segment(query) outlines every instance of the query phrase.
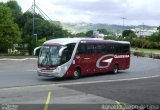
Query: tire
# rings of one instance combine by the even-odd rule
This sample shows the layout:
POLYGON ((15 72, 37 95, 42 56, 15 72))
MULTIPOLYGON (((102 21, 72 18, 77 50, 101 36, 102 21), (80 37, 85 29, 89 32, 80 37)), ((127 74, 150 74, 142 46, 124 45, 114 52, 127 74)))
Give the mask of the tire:
POLYGON ((117 64, 115 64, 113 69, 113 73, 116 74, 119 72, 119 68, 117 64))
POLYGON ((76 79, 80 78, 80 74, 81 74, 79 69, 75 69, 73 73, 73 74, 72 78, 75 79, 76 79))

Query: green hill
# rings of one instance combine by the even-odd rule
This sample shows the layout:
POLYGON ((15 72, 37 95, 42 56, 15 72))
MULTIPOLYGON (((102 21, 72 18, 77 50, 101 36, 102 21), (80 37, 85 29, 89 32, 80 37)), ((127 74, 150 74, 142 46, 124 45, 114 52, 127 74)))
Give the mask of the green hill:
POLYGON ((124 27, 121 25, 104 24, 98 23, 99 24, 87 23, 62 23, 63 28, 68 30, 72 32, 73 33, 85 32, 91 30, 103 29, 107 29, 108 31, 115 32, 121 32, 122 30, 131 29, 138 28, 149 29, 147 30, 152 29, 157 27, 155 26, 139 25, 137 26, 124 26, 124 27))

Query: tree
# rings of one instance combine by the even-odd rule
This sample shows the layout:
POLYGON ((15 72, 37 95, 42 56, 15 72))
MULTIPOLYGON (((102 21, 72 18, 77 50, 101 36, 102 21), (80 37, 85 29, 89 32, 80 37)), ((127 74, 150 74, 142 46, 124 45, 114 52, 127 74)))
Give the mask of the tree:
POLYGON ((157 30, 159 31, 160 34, 160 26, 158 28, 157 26, 157 30))
POLYGON ((10 8, 12 12, 12 15, 15 23, 16 22, 18 24, 19 24, 19 20, 22 15, 22 11, 20 6, 18 5, 17 1, 13 0, 11 0, 7 2, 6 5, 6 6, 10 8))
POLYGON ((36 44, 36 46, 41 46, 46 40, 46 38, 41 38, 43 39, 39 39, 36 44))
POLYGON ((129 35, 129 39, 131 39, 137 37, 135 33, 130 33, 129 35))
MULTIPOLYGON (((37 35, 39 40, 40 39, 44 37, 48 39, 47 40, 55 38, 65 37, 69 37, 67 36, 71 34, 66 30, 63 30, 63 29, 60 25, 54 24, 54 22, 46 20, 43 19, 39 14, 35 14, 35 32, 37 35)), ((23 28, 23 37, 25 37, 25 35, 32 35, 32 25, 33 21, 32 20, 32 16, 33 16, 31 12, 27 12, 25 13, 24 13, 21 19, 20 27, 23 28)))
POLYGON ((2 2, 0 2, 0 5, 4 5, 4 3, 2 2))
POLYGON ((130 30, 124 30, 122 34, 123 37, 136 37, 136 35, 134 31, 130 30))
POLYGON ((106 35, 110 33, 105 29, 98 29, 97 31, 102 34, 106 35))
POLYGON ((153 33, 149 38, 151 41, 156 42, 160 42, 160 35, 157 31, 156 33, 153 33))
MULTIPOLYGON (((63 30, 62 26, 57 24, 54 23, 56 22, 46 20, 40 15, 36 13, 35 14, 35 20, 34 33, 36 34, 37 38, 37 40, 45 38, 47 40, 56 38, 67 37, 70 35, 71 35, 67 30, 63 30)), ((33 13, 31 12, 27 12, 25 13, 21 16, 20 23, 20 27, 22 31, 23 35, 22 33, 23 44, 28 44, 28 49, 30 54, 32 54, 32 52, 33 48, 37 45, 33 45, 36 44, 36 39, 35 35, 31 35, 33 34, 33 26, 32 28, 33 24, 32 25, 33 21, 32 16, 33 18, 33 13)))
POLYGON ((78 33, 74 36, 77 37, 86 37, 86 33, 82 32, 78 33))
POLYGON ((87 31, 86 34, 87 37, 93 37, 93 30, 89 30, 91 31, 87 31))
MULTIPOLYGON (((28 11, 24 13, 23 14, 20 18, 19 20, 19 24, 20 28, 22 28, 23 29, 26 23, 30 20, 31 21, 33 19, 33 13, 32 13, 28 11)), ((35 19, 39 19, 43 20, 43 19, 39 14, 35 14, 34 17, 35 15, 35 19)))
POLYGON ((20 34, 21 36, 21 34, 19 30, 18 25, 14 23, 12 16, 12 11, 7 7, 3 5, 0 5, 0 51, 3 52, 7 52, 7 48, 8 49, 13 47, 13 44, 19 43, 21 40, 20 34))

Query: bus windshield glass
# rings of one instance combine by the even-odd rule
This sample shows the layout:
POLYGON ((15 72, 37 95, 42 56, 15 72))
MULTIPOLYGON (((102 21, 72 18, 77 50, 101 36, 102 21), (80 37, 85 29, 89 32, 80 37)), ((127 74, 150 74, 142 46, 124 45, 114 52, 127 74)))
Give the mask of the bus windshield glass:
POLYGON ((59 55, 59 50, 65 46, 43 46, 41 49, 40 56, 39 54, 38 64, 41 66, 56 66, 60 65, 61 61, 61 59, 59 55))

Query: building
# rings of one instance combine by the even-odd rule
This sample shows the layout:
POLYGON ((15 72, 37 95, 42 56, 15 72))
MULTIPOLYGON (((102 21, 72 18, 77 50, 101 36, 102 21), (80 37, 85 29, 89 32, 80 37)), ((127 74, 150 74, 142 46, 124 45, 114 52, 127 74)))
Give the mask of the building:
POLYGON ((133 29, 130 30, 134 31, 138 38, 139 37, 144 37, 151 36, 153 33, 158 32, 156 28, 150 29, 151 30, 146 29, 137 28, 133 29))

